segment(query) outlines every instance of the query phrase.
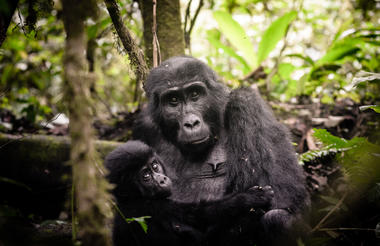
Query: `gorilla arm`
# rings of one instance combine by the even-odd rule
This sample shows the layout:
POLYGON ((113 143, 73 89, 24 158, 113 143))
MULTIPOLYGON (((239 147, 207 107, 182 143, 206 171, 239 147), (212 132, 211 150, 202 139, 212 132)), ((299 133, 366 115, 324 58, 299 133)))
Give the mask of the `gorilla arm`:
POLYGON ((270 209, 262 218, 262 222, 265 228, 280 227, 282 229, 289 229, 293 221, 297 220, 309 204, 309 199, 305 184, 305 179, 301 167, 298 165, 293 147, 290 142, 287 131, 275 118, 271 110, 259 95, 258 91, 247 88, 242 88, 234 90, 230 93, 228 102, 225 110, 224 121, 228 136, 227 157, 228 162, 231 163, 228 173, 231 186, 227 188, 227 192, 240 192, 254 185, 264 186, 269 185, 274 189, 274 198, 270 209))

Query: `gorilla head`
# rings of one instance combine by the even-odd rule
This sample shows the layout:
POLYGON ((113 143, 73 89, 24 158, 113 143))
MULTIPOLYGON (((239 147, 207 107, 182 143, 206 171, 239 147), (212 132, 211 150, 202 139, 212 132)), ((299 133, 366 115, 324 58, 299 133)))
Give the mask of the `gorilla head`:
POLYGON ((110 172, 107 179, 116 186, 113 192, 117 199, 153 198, 164 198, 171 195, 172 183, 171 179, 167 177, 161 160, 153 150, 152 148, 139 141, 128 141, 128 142, 118 147, 107 156, 105 160, 105 166, 110 172))
POLYGON ((173 57, 151 71, 145 85, 145 89, 149 98, 150 106, 150 111, 153 117, 154 122, 159 126, 165 137, 175 145, 186 151, 192 152, 200 152, 211 146, 219 136, 222 125, 222 120, 225 103, 227 100, 228 92, 227 88, 217 81, 215 73, 204 63, 192 57, 173 57))

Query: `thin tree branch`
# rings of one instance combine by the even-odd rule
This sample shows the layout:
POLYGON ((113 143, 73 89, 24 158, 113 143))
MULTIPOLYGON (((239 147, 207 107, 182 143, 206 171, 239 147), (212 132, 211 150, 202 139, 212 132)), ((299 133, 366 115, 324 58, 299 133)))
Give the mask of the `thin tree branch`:
POLYGON ((204 2, 203 0, 200 0, 197 8, 193 18, 191 18, 190 13, 190 9, 192 1, 193 0, 189 1, 186 11, 184 26, 184 34, 185 44, 186 48, 188 48, 191 55, 191 50, 190 39, 191 33, 195 24, 195 22, 198 16, 200 11, 203 6, 204 2), (190 20, 190 24, 189 28, 187 28, 188 26, 188 20, 190 20))
POLYGON ((156 12, 157 2, 156 0, 153 0, 153 22, 152 27, 153 41, 153 67, 157 67, 161 62, 160 46, 159 43, 157 35, 157 16, 156 12))
POLYGON ((331 215, 332 214, 343 204, 343 202, 348 194, 347 190, 339 201, 321 220, 310 232, 311 233, 315 232, 315 231, 319 230, 319 229, 322 225, 331 215))
POLYGON ((131 35, 130 32, 123 23, 120 13, 119 8, 115 0, 105 0, 105 3, 110 16, 114 26, 122 43, 124 48, 128 55, 136 77, 136 83, 134 101, 139 101, 139 96, 137 92, 140 84, 144 84, 148 72, 148 68, 144 58, 144 54, 135 41, 131 35))

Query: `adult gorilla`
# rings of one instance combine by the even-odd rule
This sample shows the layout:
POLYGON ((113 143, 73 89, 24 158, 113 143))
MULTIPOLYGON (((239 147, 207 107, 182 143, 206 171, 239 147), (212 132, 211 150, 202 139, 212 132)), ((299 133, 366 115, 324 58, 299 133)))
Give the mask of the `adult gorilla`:
POLYGON ((149 99, 149 105, 137 122, 134 132, 135 136, 154 148, 168 166, 167 171, 174 182, 171 200, 191 203, 219 200, 227 194, 242 192, 253 186, 272 186, 275 195, 271 208, 261 219, 262 228, 268 232, 269 238, 263 239, 265 245, 273 243, 273 239, 279 239, 282 246, 284 238, 289 236, 294 226, 309 203, 308 194, 306 190, 302 171, 297 162, 294 151, 285 128, 277 122, 270 109, 256 91, 246 88, 231 91, 217 80, 215 73, 204 63, 192 57, 172 57, 150 72, 144 88, 149 99))

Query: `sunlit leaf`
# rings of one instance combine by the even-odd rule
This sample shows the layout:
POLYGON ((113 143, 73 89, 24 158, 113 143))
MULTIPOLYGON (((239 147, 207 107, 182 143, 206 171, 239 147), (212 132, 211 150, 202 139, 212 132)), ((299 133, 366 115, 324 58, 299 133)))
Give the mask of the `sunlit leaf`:
POLYGON ((357 86, 359 84, 364 82, 373 81, 375 80, 380 81, 380 73, 374 73, 363 71, 359 71, 355 76, 352 81, 353 85, 353 86, 357 86))
POLYGON ((356 137, 350 140, 347 140, 334 136, 324 129, 314 129, 314 136, 318 139, 325 145, 327 149, 336 149, 340 152, 337 156, 338 163, 341 163, 353 185, 357 187, 365 187, 371 184, 372 181, 380 179, 380 162, 380 146, 372 143, 362 137, 356 137))
POLYGON ((380 113, 380 105, 364 105, 366 106, 361 106, 358 108, 362 111, 366 110, 367 109, 373 109, 375 112, 380 113))
POLYGON ((317 64, 319 65, 336 61, 348 56, 356 54, 360 49, 358 46, 362 41, 362 40, 354 38, 347 38, 345 39, 335 43, 326 53, 322 58, 318 60, 317 64))
POLYGON ((214 19, 216 20, 222 33, 235 48, 237 50, 241 52, 241 56, 247 61, 249 65, 253 68, 257 66, 257 59, 254 50, 253 46, 248 36, 245 31, 238 22, 235 21, 229 13, 221 11, 215 11, 213 14, 214 19))
POLYGON ((246 74, 250 72, 250 67, 247 63, 244 58, 240 56, 231 48, 223 44, 213 35, 209 35, 209 33, 208 32, 207 38, 211 45, 212 44, 215 48, 219 49, 222 49, 225 53, 234 58, 238 61, 243 65, 243 73, 246 74))
POLYGON ((314 129, 314 133, 313 136, 320 140, 324 145, 332 145, 336 147, 337 148, 343 148, 347 146, 347 140, 334 136, 325 129, 314 129))
POLYGON ((288 13, 287 13, 273 22, 264 33, 262 37, 261 41, 259 45, 257 59, 259 64, 264 60, 265 60, 270 53, 276 46, 279 41, 283 38, 290 23, 295 19, 297 15, 297 11, 292 11, 288 13))
POLYGON ((87 29, 87 31, 88 39, 92 39, 96 37, 100 32, 101 31, 105 28, 111 23, 111 19, 108 17, 99 22, 94 25, 89 26, 87 29))

